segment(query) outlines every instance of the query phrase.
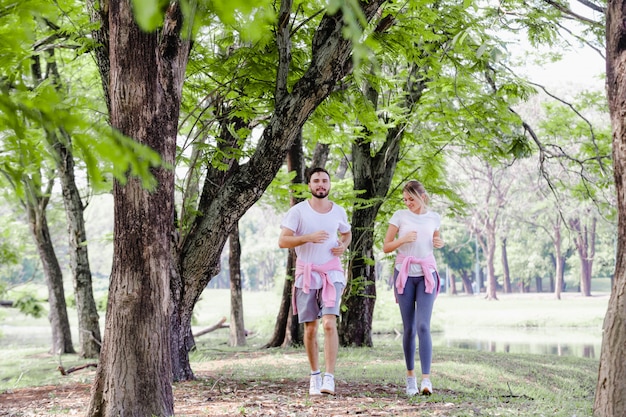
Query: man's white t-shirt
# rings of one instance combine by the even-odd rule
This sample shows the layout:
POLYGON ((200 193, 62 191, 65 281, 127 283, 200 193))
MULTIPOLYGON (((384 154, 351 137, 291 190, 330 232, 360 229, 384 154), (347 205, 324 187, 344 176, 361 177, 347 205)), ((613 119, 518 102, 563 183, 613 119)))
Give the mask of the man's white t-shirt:
MULTIPOLYGON (((351 227, 348 221, 346 211, 334 202, 330 211, 325 213, 320 213, 312 209, 308 200, 299 203, 289 209, 281 223, 281 228, 286 228, 293 231, 295 236, 300 236, 324 230, 331 236, 323 243, 316 243, 308 242, 295 248, 296 255, 300 261, 317 265, 322 265, 331 260, 334 256, 330 250, 339 245, 338 234, 350 231, 351 227)), ((342 282, 345 286, 346 282, 345 275, 338 271, 331 271, 329 275, 332 282, 342 282)), ((312 272, 311 289, 317 289, 322 288, 322 280, 317 272, 312 272)), ((302 275, 296 277, 295 287, 302 288, 302 275)))
MULTIPOLYGON (((401 237, 413 231, 417 231, 417 240, 414 242, 406 243, 397 248, 397 252, 407 256, 412 256, 416 258, 423 258, 430 255, 433 251, 433 235, 435 231, 439 230, 441 222, 440 214, 428 210, 425 214, 416 214, 407 209, 395 211, 388 223, 398 227, 398 237, 401 237)), ((409 272, 409 276, 424 276, 420 264, 411 264, 409 272)), ((396 269, 400 270, 400 265, 396 265, 396 269)))

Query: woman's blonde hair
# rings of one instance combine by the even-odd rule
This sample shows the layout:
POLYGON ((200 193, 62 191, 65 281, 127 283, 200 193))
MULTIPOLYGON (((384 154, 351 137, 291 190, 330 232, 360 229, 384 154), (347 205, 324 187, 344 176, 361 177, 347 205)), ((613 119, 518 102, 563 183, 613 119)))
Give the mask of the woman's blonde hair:
POLYGON ((409 180, 405 185, 402 192, 405 192, 412 196, 413 198, 418 200, 426 207, 429 202, 429 197, 424 186, 420 182, 416 180, 409 180))

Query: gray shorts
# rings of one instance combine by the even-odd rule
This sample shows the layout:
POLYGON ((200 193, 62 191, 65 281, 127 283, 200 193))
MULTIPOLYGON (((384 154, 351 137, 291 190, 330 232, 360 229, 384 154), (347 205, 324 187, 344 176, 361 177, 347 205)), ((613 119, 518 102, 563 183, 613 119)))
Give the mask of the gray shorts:
POLYGON ((345 285, 340 282, 335 282, 334 285, 336 293, 336 301, 334 307, 327 307, 323 305, 322 294, 322 289, 310 289, 309 293, 307 294, 303 292, 302 288, 295 288, 296 303, 298 314, 298 319, 299 323, 312 322, 322 317, 322 315, 332 314, 336 316, 340 315, 341 298, 345 285))

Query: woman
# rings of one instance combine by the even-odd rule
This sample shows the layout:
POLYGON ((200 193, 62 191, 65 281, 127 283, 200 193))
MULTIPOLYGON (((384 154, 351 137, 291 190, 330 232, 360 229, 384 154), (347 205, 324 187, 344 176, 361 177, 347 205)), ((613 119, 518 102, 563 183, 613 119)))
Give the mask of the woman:
POLYGON ((404 202, 407 208, 394 213, 390 220, 383 247, 383 251, 387 253, 397 250, 394 272, 394 292, 399 305, 404 328, 403 339, 403 348, 407 372, 406 394, 410 396, 418 394, 430 395, 433 391, 430 379, 430 370, 432 358, 432 343, 430 331, 430 323, 434 301, 439 290, 439 277, 432 247, 439 248, 445 246, 439 232, 441 219, 439 214, 428 210, 428 196, 424 187, 420 182, 411 179, 403 189, 404 202), (422 374, 420 388, 417 390, 417 381, 414 367, 416 346, 416 335, 419 341, 419 354, 422 374))

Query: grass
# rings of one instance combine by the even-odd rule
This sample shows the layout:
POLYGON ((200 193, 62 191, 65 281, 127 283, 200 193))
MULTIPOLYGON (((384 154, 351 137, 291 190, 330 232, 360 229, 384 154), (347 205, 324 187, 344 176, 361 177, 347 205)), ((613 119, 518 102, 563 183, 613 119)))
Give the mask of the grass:
MULTIPOLYGON (((551 416, 574 417, 591 416, 598 364, 598 360, 575 357, 561 357, 553 355, 522 355, 486 352, 443 347, 434 350, 432 378, 436 389, 434 396, 411 399, 413 403, 430 402, 450 405, 455 411, 442 415, 453 416, 551 416)), ((215 376, 224 375, 243 384, 261 379, 270 383, 285 379, 298 380, 308 371, 302 349, 272 349, 259 352, 252 348, 238 349, 229 348, 218 342, 222 349, 202 347, 193 355, 192 363, 198 365, 212 363, 210 373, 215 376)), ((376 390, 376 386, 395 386, 400 391, 404 384, 404 365, 401 348, 383 341, 372 348, 340 348, 336 376, 342 386, 370 383, 372 391, 361 393, 374 399, 389 395, 388 391, 381 393, 376 390)), ((424 409, 420 416, 441 415, 424 409)))
MULTIPOLYGON (((549 416, 578 417, 591 415, 598 365, 599 349, 593 357, 529 354, 457 348, 437 345, 434 350, 433 376, 436 392, 431 398, 414 400, 448 404, 457 411, 449 416, 549 416)), ((589 298, 567 292, 560 301, 547 294, 499 295, 499 301, 488 301, 480 296, 456 296, 440 295, 436 301, 432 320, 434 337, 441 333, 456 333, 465 337, 485 335, 496 345, 501 346, 504 340, 536 338, 574 343, 577 333, 582 340, 601 341, 601 327, 609 297, 602 293, 589 298)), ((198 348, 190 357, 193 370, 210 367, 212 373, 225 375, 243 381, 257 379, 276 381, 286 378, 299 379, 307 370, 306 359, 302 348, 261 349, 272 333, 280 297, 278 290, 272 292, 244 293, 244 312, 246 327, 251 332, 246 348, 227 347, 228 330, 219 330, 197 339, 198 348)), ((91 382, 79 372, 63 378, 57 369, 61 363, 65 368, 91 362, 74 355, 52 356, 47 353, 47 319, 28 319, 11 310, 3 310, 0 315, 0 369, 0 392, 25 387, 74 382, 91 382), (41 344, 30 342, 33 333, 44 333, 41 344)), ((344 382, 370 382, 374 385, 395 384, 403 387, 404 367, 400 340, 392 335, 402 327, 393 295, 389 290, 379 290, 374 319, 375 344, 373 348, 340 348, 337 373, 344 382)), ((228 290, 207 290, 195 309, 194 330, 203 329, 230 315, 228 290)), ((419 416, 430 416, 429 411, 420 409, 419 416)), ((70 316, 75 322, 75 313, 70 311, 70 316)), ((383 394, 371 392, 373 398, 383 394)))

